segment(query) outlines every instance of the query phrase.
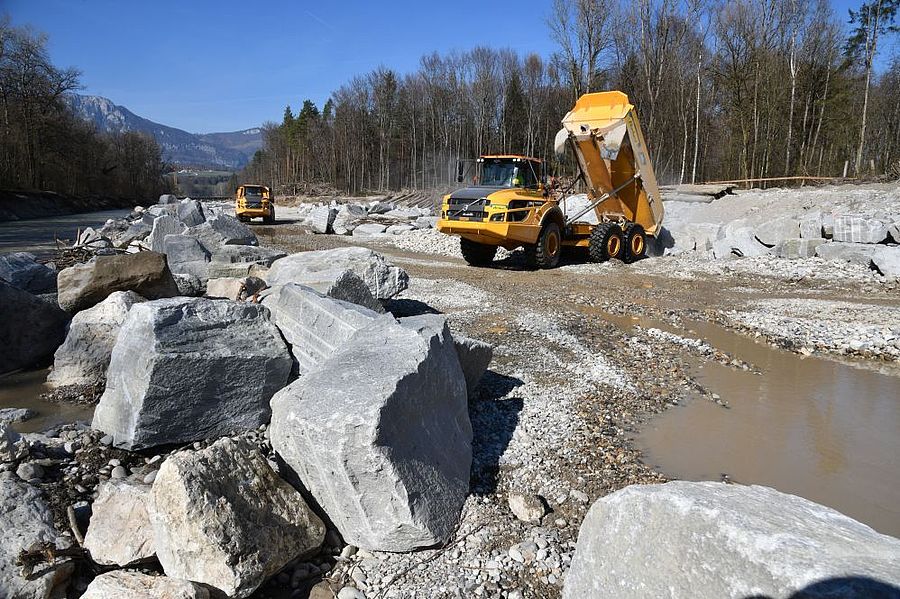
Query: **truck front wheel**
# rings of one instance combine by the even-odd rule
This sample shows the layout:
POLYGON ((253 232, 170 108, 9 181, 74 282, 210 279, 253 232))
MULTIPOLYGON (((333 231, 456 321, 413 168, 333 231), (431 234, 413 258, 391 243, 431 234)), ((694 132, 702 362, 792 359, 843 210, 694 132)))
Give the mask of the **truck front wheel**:
POLYGON ((554 222, 549 222, 542 227, 537 243, 532 246, 526 246, 526 256, 528 261, 531 266, 543 269, 547 269, 554 268, 558 265, 562 251, 562 245, 561 230, 558 224, 554 222))
POLYGON ((465 238, 460 238, 460 247, 463 257, 468 264, 475 266, 484 266, 490 264, 493 260, 496 254, 497 246, 478 243, 465 238))

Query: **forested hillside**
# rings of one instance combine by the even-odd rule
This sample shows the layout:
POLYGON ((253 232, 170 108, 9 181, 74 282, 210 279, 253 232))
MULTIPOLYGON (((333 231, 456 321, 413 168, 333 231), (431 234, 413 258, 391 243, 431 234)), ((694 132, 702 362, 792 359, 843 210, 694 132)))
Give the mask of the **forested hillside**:
POLYGON ((639 113, 660 180, 667 183, 805 175, 842 176, 846 164, 848 176, 900 172, 900 59, 895 58, 883 74, 874 73, 874 59, 895 31, 897 0, 874 0, 849 16, 836 14, 826 0, 744 0, 713 2, 698 0, 554 0, 546 16, 546 25, 559 50, 549 57, 481 47, 465 52, 435 53, 422 57, 418 71, 401 75, 386 66, 345 83, 321 109, 307 100, 297 112, 288 107, 280 123, 270 123, 264 130, 265 146, 244 173, 244 179, 264 181, 293 192, 313 183, 327 183, 352 193, 363 189, 438 188, 454 183, 456 160, 499 151, 532 154, 552 160, 551 145, 561 119, 581 92, 611 89, 626 91, 639 113))
POLYGON ((46 48, 46 38, 28 28, 12 26, 9 21, 0 18, 0 189, 40 190, 72 195, 100 195, 141 200, 157 196, 164 187, 159 145, 149 135, 133 132, 102 134, 93 125, 77 118, 65 98, 66 94, 79 88, 79 72, 73 69, 61 69, 51 63, 46 48))

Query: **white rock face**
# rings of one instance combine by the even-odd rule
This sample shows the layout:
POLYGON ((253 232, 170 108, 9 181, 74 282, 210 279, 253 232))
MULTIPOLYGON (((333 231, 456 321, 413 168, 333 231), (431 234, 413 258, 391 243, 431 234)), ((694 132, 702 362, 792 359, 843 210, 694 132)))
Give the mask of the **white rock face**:
POLYGON ((303 283, 310 280, 310 273, 351 270, 365 282, 374 298, 380 300, 390 299, 408 287, 408 275, 404 270, 388 263, 381 254, 367 248, 357 247, 346 247, 329 250, 303 252, 290 255, 275 262, 267 274, 267 281, 270 286, 295 282, 303 283))
POLYGON ((270 310, 273 320, 291 347, 291 351, 299 367, 300 374, 305 374, 319 367, 346 344, 358 331, 378 319, 394 319, 388 315, 382 315, 358 305, 328 298, 310 288, 296 284, 279 285, 263 295, 262 304, 270 310))
POLYGON ((861 265, 866 267, 870 267, 872 261, 872 257, 877 247, 873 244, 834 242, 820 245, 816 249, 816 255, 827 260, 843 261, 861 265))
POLYGON ((99 487, 97 496, 92 505, 92 514, 89 526, 84 538, 84 547, 90 554, 93 561, 99 564, 125 566, 134 565, 152 558, 155 554, 155 547, 148 509, 151 486, 124 480, 108 480, 99 487))
POLYGON ((232 216, 221 213, 215 213, 207 216, 205 222, 187 229, 186 233, 195 237, 211 252, 223 245, 257 245, 258 241, 251 229, 232 216))
POLYGON ((873 244, 881 243, 888 237, 888 224, 880 220, 854 215, 839 215, 835 217, 833 228, 833 241, 873 244))
POLYGON ((80 599, 209 599, 209 592, 201 586, 188 581, 174 579, 163 576, 155 576, 135 571, 116 570, 99 575, 90 584, 80 599))
POLYGON ((799 221, 792 217, 784 216, 769 221, 757 226, 754 230, 756 238, 763 244, 770 247, 777 245, 782 240, 796 238, 800 236, 800 232, 799 221))
POLYGON ((779 257, 791 259, 809 258, 815 256, 817 248, 828 241, 823 238, 806 238, 804 239, 797 239, 783 240, 776 246, 774 252, 779 257))
POLYGON ((718 259, 729 259, 735 257, 745 257, 765 255, 769 253, 769 249, 764 245, 758 241, 754 234, 754 230, 748 227, 741 227, 733 229, 723 229, 721 238, 717 239, 713 242, 713 248, 714 256, 718 259))
POLYGON ((224 438, 202 451, 176 453, 168 458, 161 466, 152 488, 153 506, 151 513, 158 558, 168 576, 210 585, 230 597, 247 597, 269 577, 293 560, 315 552, 324 540, 325 526, 306 504, 301 495, 277 476, 258 449, 248 442, 224 438))
POLYGON ((323 234, 332 232, 332 225, 338 212, 336 208, 329 206, 323 206, 312 209, 307 219, 307 221, 314 232, 323 234))
POLYGON ((471 449, 472 431, 469 419, 465 383, 453 342, 446 326, 438 333, 429 328, 418 330, 381 319, 361 331, 316 370, 309 372, 273 397, 270 436, 274 448, 291 467, 348 542, 364 549, 403 552, 445 541, 453 531, 468 490, 472 453, 471 449))
POLYGON ((134 304, 146 301, 143 297, 132 291, 117 291, 98 304, 75 315, 72 320, 64 343, 56 350, 53 369, 46 380, 54 386, 98 384, 104 382, 106 372, 119 331, 131 308, 134 304))
POLYGON ((677 481, 659 485, 634 485, 601 498, 593 505, 582 524, 572 564, 565 581, 564 599, 600 597, 634 598, 659 597, 694 599, 761 596, 785 599, 803 591, 802 597, 868 598, 878 596, 876 583, 835 581, 829 586, 821 581, 849 577, 871 577, 883 584, 900 585, 900 542, 824 506, 765 487, 677 481))
MULTIPOLYGON (((356 304, 378 312, 384 312, 382 302, 374 298, 368 284, 353 270, 338 264, 335 268, 310 270, 294 269, 291 274, 292 284, 299 284, 312 289, 321 294, 335 299, 356 304)), ((272 281, 272 268, 266 274, 267 280, 272 281)), ((285 278, 276 272, 276 280, 285 278)))
POLYGON ((332 229, 335 234, 342 235, 350 234, 356 226, 357 221, 367 216, 367 210, 363 206, 356 204, 344 204, 338 211, 332 224, 332 229))
POLYGON ((292 363, 290 355, 266 308, 260 305, 202 298, 173 298, 134 305, 122 327, 111 357, 106 389, 96 409, 92 426, 113 436, 117 446, 130 449, 223 436, 234 432, 254 429, 269 420, 269 398, 287 383, 292 363))
POLYGON ((208 263, 210 259, 210 254, 200 241, 189 235, 182 234, 178 235, 166 235, 164 243, 164 251, 171 272, 178 274, 189 274, 197 277, 202 280, 206 280, 208 276, 208 263))
POLYGON ((353 229, 352 234, 355 237, 371 237, 385 233, 387 229, 387 225, 376 223, 365 223, 357 226, 353 229))
POLYGON ((11 428, 9 421, 0 421, 0 463, 7 463, 15 461, 27 456, 28 453, 27 444, 18 433, 11 428))
POLYGON ((53 524, 51 513, 37 489, 30 485, 11 478, 2 478, 0 482, 0 528, 3 532, 3 541, 0 545, 0 594, 11 599, 48 599, 64 596, 66 586, 74 568, 70 560, 56 558, 51 563, 38 565, 30 579, 23 576, 22 567, 17 561, 21 551, 39 551, 47 547, 57 550, 67 549, 72 546, 69 539, 58 534, 53 524))
POLYGON ((150 234, 147 239, 152 252, 165 253, 165 239, 167 235, 177 235, 181 234, 186 230, 186 226, 175 217, 167 215, 162 215, 154 220, 150 234))
POLYGON ((823 238, 823 228, 824 222, 822 212, 817 210, 804 215, 800 219, 800 237, 806 239, 818 239, 823 238))
POLYGON ((891 277, 896 277, 900 278, 900 246, 878 246, 872 255, 872 263, 883 275, 891 277))

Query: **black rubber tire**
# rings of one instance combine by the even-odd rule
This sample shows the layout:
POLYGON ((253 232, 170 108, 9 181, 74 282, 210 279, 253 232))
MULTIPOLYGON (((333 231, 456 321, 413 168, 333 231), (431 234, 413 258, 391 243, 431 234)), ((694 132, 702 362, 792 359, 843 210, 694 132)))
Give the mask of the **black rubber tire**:
POLYGON ((263 222, 266 224, 274 224, 276 219, 275 218, 275 211, 273 207, 268 215, 267 215, 263 218, 263 222))
POLYGON ((526 259, 529 265, 534 268, 545 269, 551 269, 556 267, 559 263, 562 252, 562 236, 560 226, 555 222, 548 222, 542 228, 536 244, 526 246, 526 259))
POLYGON ((647 242, 646 232, 642 226, 636 223, 629 223, 626 227, 624 233, 624 247, 623 260, 627 263, 632 263, 642 259, 646 256, 647 242))
POLYGON ((251 218, 244 216, 238 216, 238 220, 243 223, 246 223, 251 222, 251 218))
POLYGON ((621 258, 624 250, 623 235, 621 227, 615 223, 602 223, 594 227, 589 240, 589 257, 592 262, 605 262, 614 258, 621 258))
POLYGON ((493 261, 497 251, 497 246, 479 243, 460 237, 460 247, 463 257, 467 263, 473 266, 484 266, 488 265, 493 261))

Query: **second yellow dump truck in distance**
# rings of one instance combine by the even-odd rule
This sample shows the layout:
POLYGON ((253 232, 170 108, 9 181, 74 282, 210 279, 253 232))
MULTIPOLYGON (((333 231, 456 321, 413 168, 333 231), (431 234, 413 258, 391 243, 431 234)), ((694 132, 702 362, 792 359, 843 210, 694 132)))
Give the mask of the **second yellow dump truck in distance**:
POLYGON ((630 263, 646 254, 647 237, 657 235, 662 223, 663 207, 649 154, 633 107, 624 92, 612 91, 583 95, 562 121, 563 129, 556 135, 556 151, 562 153, 569 147, 574 153, 587 194, 587 203, 577 210, 562 204, 566 194, 548 187, 541 159, 515 155, 486 155, 479 158, 475 185, 455 191, 443 198, 438 228, 441 232, 460 236, 462 256, 472 265, 484 265, 492 262, 498 246, 510 249, 524 247, 528 261, 539 269, 557 266, 563 246, 586 247, 593 262, 618 258, 630 263))
POLYGON ((235 203, 235 215, 241 222, 248 222, 253 218, 261 217, 264 223, 271 224, 275 222, 275 203, 274 196, 266 185, 240 185, 236 190, 235 203))

